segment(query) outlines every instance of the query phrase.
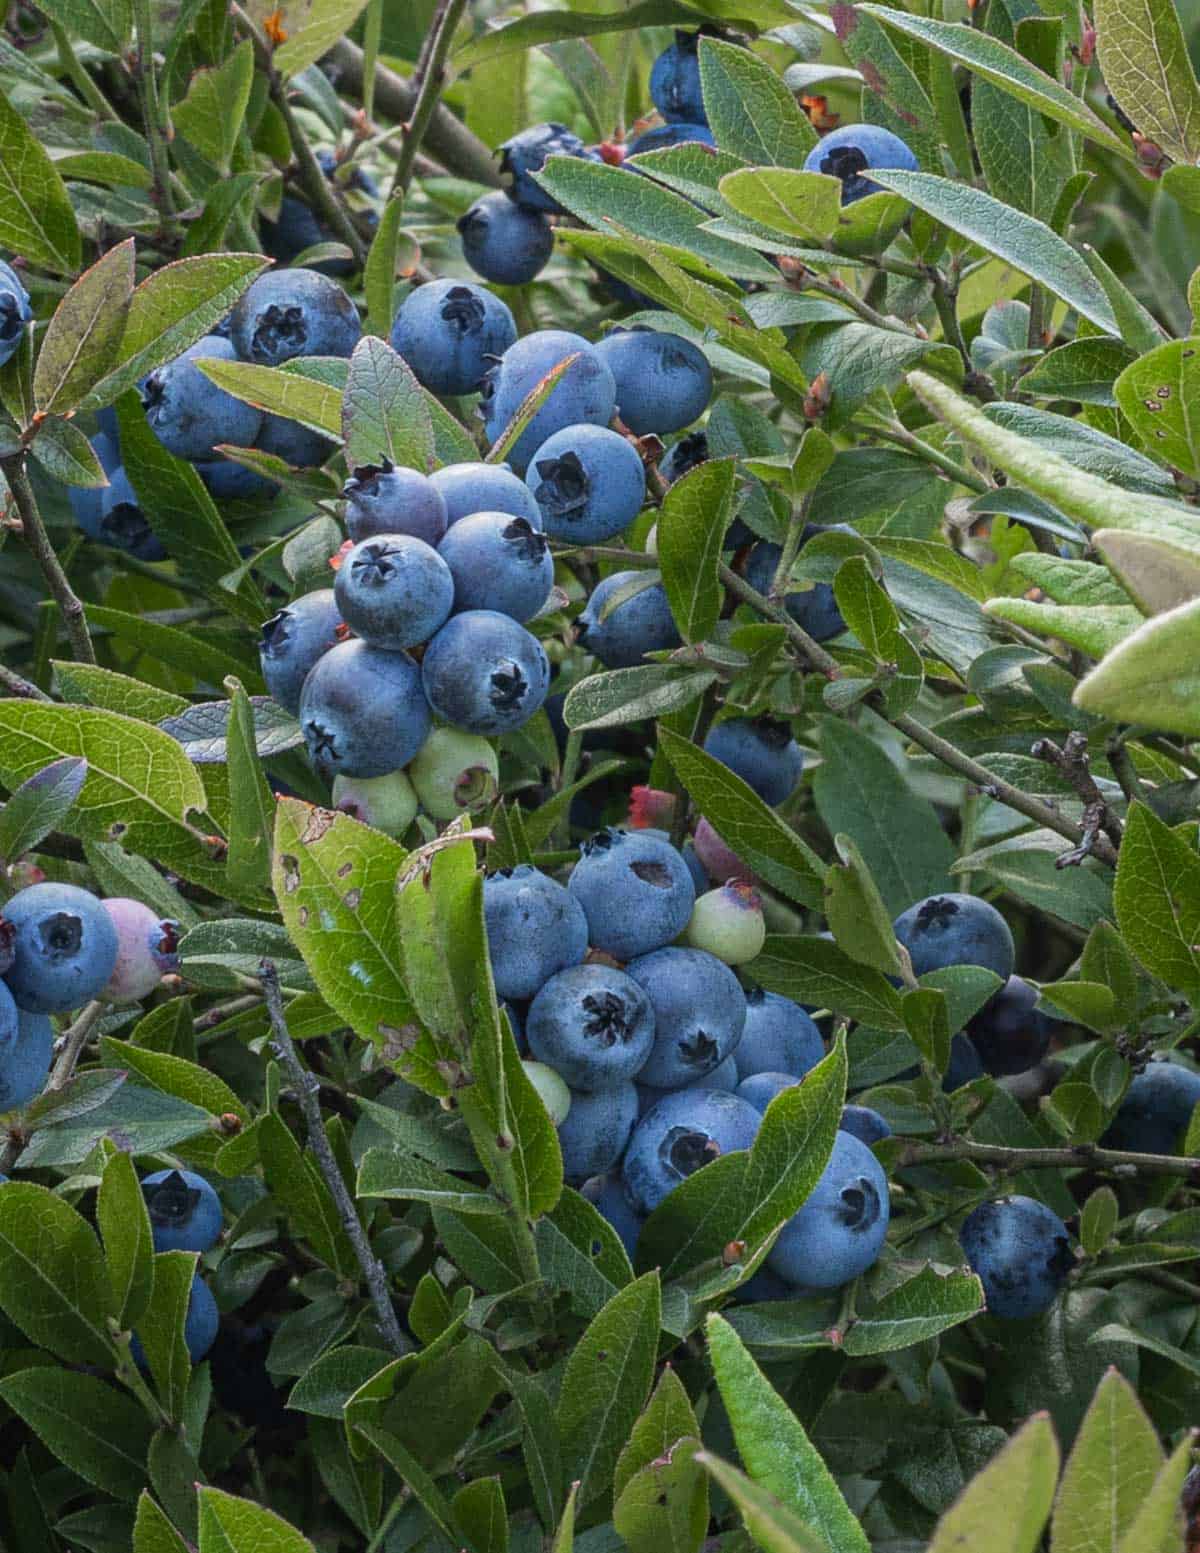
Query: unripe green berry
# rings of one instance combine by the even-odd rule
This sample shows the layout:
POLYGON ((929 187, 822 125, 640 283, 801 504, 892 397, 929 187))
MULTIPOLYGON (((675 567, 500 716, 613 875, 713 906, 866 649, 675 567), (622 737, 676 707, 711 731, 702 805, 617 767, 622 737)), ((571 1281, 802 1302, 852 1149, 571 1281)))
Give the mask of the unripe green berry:
POLYGON ((765 923, 760 899, 752 887, 741 881, 731 881, 696 898, 692 915, 684 934, 684 941, 693 948, 704 950, 730 965, 740 965, 752 960, 762 949, 765 939, 765 923))
POLYGON ((571 1106, 571 1094, 567 1085, 556 1070, 540 1062, 525 1060, 523 1066, 526 1074, 537 1091, 555 1127, 561 1126, 566 1119, 571 1106))
POLYGON ((449 821, 465 812, 479 810, 494 801, 498 790, 499 762, 493 745, 482 736, 442 727, 433 729, 407 770, 423 810, 434 820, 449 821))
POLYGON ((406 832, 417 815, 418 797, 405 771, 398 770, 376 778, 356 778, 337 775, 333 787, 333 800, 335 808, 390 836, 398 838, 406 832))

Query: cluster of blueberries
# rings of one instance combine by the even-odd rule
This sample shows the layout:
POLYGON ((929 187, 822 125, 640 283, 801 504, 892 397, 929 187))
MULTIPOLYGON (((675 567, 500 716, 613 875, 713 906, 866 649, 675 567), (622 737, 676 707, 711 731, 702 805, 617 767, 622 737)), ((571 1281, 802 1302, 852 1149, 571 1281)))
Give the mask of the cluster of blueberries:
POLYGON ((139 1001, 155 989, 164 975, 177 971, 177 924, 161 920, 143 903, 125 897, 102 900, 89 891, 66 883, 40 882, 19 890, 4 906, 0 922, 0 1113, 25 1105, 41 1091, 49 1071, 55 1037, 49 1015, 66 1013, 94 999, 118 1004, 139 1001))
MULTIPOLYGON (((222 1231, 223 1214, 219 1198, 209 1182, 194 1172, 166 1168, 145 1177, 141 1183, 151 1227, 154 1253, 177 1251, 205 1253, 215 1245, 222 1231)), ((185 1342, 192 1364, 199 1363, 209 1352, 217 1336, 220 1314, 211 1290, 197 1271, 193 1278, 185 1322, 185 1342)), ((140 1369, 147 1369, 144 1352, 137 1332, 132 1333, 131 1352, 140 1369)))

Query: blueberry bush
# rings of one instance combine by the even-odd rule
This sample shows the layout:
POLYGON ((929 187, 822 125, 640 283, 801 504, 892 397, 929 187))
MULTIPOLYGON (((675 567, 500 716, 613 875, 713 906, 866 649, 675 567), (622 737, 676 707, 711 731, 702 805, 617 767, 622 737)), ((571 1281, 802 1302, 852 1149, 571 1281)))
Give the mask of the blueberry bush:
POLYGON ((1186 1553, 1200 1536, 1200 863, 1200 11, 1196 0, 625 0, 288 0, 15 0, 0 55, 0 1542, 41 1553, 1186 1553))

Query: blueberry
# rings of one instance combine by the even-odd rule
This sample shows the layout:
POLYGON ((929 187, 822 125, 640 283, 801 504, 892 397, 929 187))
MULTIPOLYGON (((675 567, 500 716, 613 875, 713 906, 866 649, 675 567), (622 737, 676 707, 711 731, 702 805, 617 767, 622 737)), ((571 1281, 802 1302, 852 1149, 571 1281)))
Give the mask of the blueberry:
POLYGON ((432 717, 422 688, 420 668, 406 652, 378 649, 359 639, 338 644, 319 659, 306 678, 301 694, 299 716, 311 760, 319 775, 329 780, 340 774, 356 777, 381 777, 407 765, 427 737, 432 717))
POLYGON ((691 1080, 680 1087, 684 1089, 701 1087, 713 1090, 735 1091, 739 1083, 734 1055, 731 1053, 715 1068, 708 1073, 691 1080))
POLYGON ((178 946, 179 923, 163 919, 140 901, 127 898, 109 898, 102 903, 118 934, 118 952, 115 968, 103 992, 104 1000, 115 1003, 136 1002, 156 991, 164 975, 176 973, 179 966, 178 946))
POLYGON ((511 617, 491 610, 471 610, 452 616, 429 642, 421 665, 425 692, 435 714, 456 727, 492 737, 521 727, 541 706, 549 689, 549 663, 541 643, 511 617))
POLYGON ((33 311, 28 293, 11 266, 0 261, 0 365, 7 363, 15 353, 23 337, 26 327, 33 319, 33 311))
MULTIPOLYGON (((333 239, 333 235, 307 203, 294 195, 286 194, 281 197, 277 220, 272 220, 260 215, 261 236, 264 252, 281 264, 289 264, 303 252, 333 239)), ((332 262, 342 274, 352 272, 353 265, 345 260, 325 261, 321 269, 332 262)))
POLYGON ((1044 1313, 1054 1301, 1075 1262, 1066 1225, 1049 1207, 1027 1196, 1009 1196, 976 1206, 963 1224, 958 1236, 968 1263, 982 1281, 989 1314, 1004 1319, 1028 1319, 1044 1313))
MULTIPOLYGON (((190 1361, 194 1366, 202 1361, 214 1344, 219 1329, 220 1315, 216 1302, 208 1286, 197 1272, 193 1279, 184 1329, 184 1337, 190 1361)), ((139 1369, 144 1371, 149 1368, 139 1335, 135 1332, 131 1335, 130 1352, 139 1369)))
POLYGON ((381 464, 357 466, 343 487, 346 527, 351 539, 358 542, 381 535, 408 535, 436 548, 444 536, 448 521, 445 501, 433 480, 416 470, 395 466, 386 458, 381 464))
POLYGON ((428 477, 445 501, 447 527, 466 517, 482 511, 501 512, 527 519, 534 528, 541 528, 542 519, 535 499, 526 484, 505 465, 467 462, 443 467, 428 477))
POLYGON ((264 414, 255 445, 260 450, 278 457, 294 468, 309 468, 323 465, 335 450, 335 444, 331 439, 297 421, 273 414, 264 414))
POLYGON ((620 1176, 615 1174, 596 1175, 583 1184, 582 1193, 608 1222, 617 1233, 631 1262, 635 1259, 638 1240, 644 1219, 632 1209, 625 1192, 620 1176))
POLYGON ((1176 1152, 1196 1104, 1200 1102, 1200 1075, 1179 1063, 1167 1060, 1155 1060, 1133 1078, 1103 1141, 1109 1147, 1145 1153, 1172 1154, 1176 1152))
POLYGON ((616 1167, 621 1159, 637 1119, 637 1092, 632 1082, 627 1082, 594 1092, 573 1092, 568 1116, 558 1129, 558 1138, 562 1154, 564 1176, 568 1182, 581 1184, 592 1176, 604 1174, 616 1167))
POLYGON ((106 474, 110 474, 122 465, 118 436, 99 431, 92 441, 93 450, 106 474))
POLYGON ((433 729, 409 767, 408 773, 422 809, 435 820, 447 821, 467 812, 476 811, 493 803, 498 795, 499 763, 494 746, 484 737, 444 726, 433 729))
POLYGON ((26 1012, 18 1008, 6 985, 0 981, 0 1114, 26 1105, 41 1093, 49 1072, 53 1053, 54 1031, 46 1014, 26 1012))
POLYGON ((590 1093, 632 1079, 644 1065, 654 1043, 654 1017, 647 994, 624 972, 602 964, 577 964, 549 978, 534 998, 525 1025, 532 1054, 561 1074, 572 1088, 590 1093))
POLYGON ((807 1201, 785 1225, 767 1259, 767 1265, 787 1281, 810 1288, 834 1288, 862 1274, 877 1260, 885 1239, 890 1213, 890 1198, 886 1174, 869 1148, 851 1133, 837 1131, 830 1160, 807 1201))
POLYGON ((655 1046, 640 1075, 642 1082, 658 1088, 674 1089, 716 1069, 735 1050, 742 1037, 746 1014, 745 994, 732 971, 720 961, 698 950, 667 947, 632 961, 626 969, 648 994, 655 1013, 655 1046))
POLYGON ((521 130, 499 146, 501 176, 507 180, 505 191, 512 200, 524 207, 550 214, 563 214, 562 207, 534 181, 532 174, 540 172, 550 156, 568 156, 591 159, 581 139, 561 123, 543 123, 521 130))
POLYGON ((238 358, 230 340, 218 336, 206 336, 147 377, 142 388, 142 402, 148 422, 163 446, 176 457, 196 461, 213 459, 218 443, 250 448, 258 435, 262 421, 262 411, 216 386, 195 363, 202 358, 228 362, 238 358))
MULTIPOLYGON (((815 640, 824 641, 839 635, 845 630, 845 622, 837 606, 832 585, 816 583, 787 593, 784 602, 789 615, 815 640)), ((769 595, 782 552, 781 547, 766 541, 761 541, 753 545, 746 560, 745 569, 746 580, 761 593, 769 595)), ((801 548, 824 529, 817 525, 807 524, 803 532, 801 548)), ((846 525, 832 525, 845 532, 846 525)))
POLYGON ((194 466, 211 496, 218 501, 251 499, 276 496, 280 488, 277 483, 234 461, 223 457, 209 461, 202 461, 194 466))
POLYGON ((333 589, 321 589, 304 595, 285 606, 263 625, 260 646, 260 662, 269 693, 276 702, 294 715, 298 715, 301 692, 305 679, 318 660, 339 642, 338 632, 343 623, 333 589))
POLYGON ((694 1089, 667 1094, 640 1119, 628 1144, 622 1171, 627 1197, 635 1212, 649 1215, 683 1180, 724 1154, 752 1147, 762 1116, 745 1099, 725 1091, 694 1089))
POLYGON ((655 106, 668 123, 707 124, 702 92, 698 49, 700 33, 676 29, 675 41, 656 58, 650 75, 650 95, 655 106))
POLYGON ((707 819, 702 817, 697 824, 693 843, 697 858, 701 866, 712 881, 720 883, 735 879, 742 879, 752 883, 752 875, 743 861, 732 851, 707 819))
POLYGON ((590 944, 620 960, 629 960, 667 945, 683 931, 689 920, 695 900, 694 884, 683 858, 673 846, 645 832, 606 827, 581 845, 579 860, 571 874, 568 889, 586 914, 590 944))
MULTIPOLYGON (((582 909, 565 887, 527 863, 488 874, 483 887, 484 910, 493 978, 498 998, 509 1000, 532 999, 548 982, 569 967, 578 966, 588 950, 587 923, 582 909)), ((536 1055, 551 1066, 558 1067, 552 1058, 534 1050, 536 1055)), ((568 1084, 576 1082, 564 1071, 568 1084)))
POLYGON ((805 1291, 792 1284, 763 1263, 752 1277, 739 1286, 736 1296, 740 1302, 751 1304, 760 1302, 793 1300, 805 1291))
POLYGON ((540 330, 521 338, 490 368, 482 383, 480 409, 488 440, 495 442, 520 410, 525 399, 558 365, 574 357, 506 456, 517 474, 523 475, 533 454, 558 430, 585 423, 607 427, 615 411, 616 391, 611 371, 583 336, 563 330, 540 330))
POLYGON ((378 777, 365 778, 338 776, 334 779, 332 798, 334 808, 394 838, 400 838, 407 832, 418 812, 419 800, 409 775, 399 770, 378 777))
POLYGON ((753 960, 762 950, 765 939, 765 921, 760 898, 752 886, 740 879, 725 883, 698 896, 685 933, 685 940, 691 947, 704 950, 730 965, 741 965, 753 960))
POLYGON ((983 1075, 984 1067, 977 1050, 967 1035, 960 1032, 954 1035, 951 1043, 949 1063, 943 1076, 942 1087, 944 1093, 952 1093, 983 1075))
POLYGON ((841 204, 847 205, 879 190, 881 186, 862 174, 869 168, 917 170, 919 164, 911 148, 898 136, 879 126, 860 123, 841 127, 824 136, 809 153, 804 162, 804 171, 822 173, 838 178, 842 184, 841 204))
POLYGON ((640 664, 646 653, 676 648, 682 642, 662 583, 652 582, 623 598, 610 609, 606 609, 607 601, 615 594, 647 579, 643 571, 621 571, 609 575, 596 586, 574 625, 577 642, 609 668, 631 667, 640 664))
POLYGON ((681 438, 669 448, 660 461, 659 472, 668 485, 672 484, 686 473, 709 459, 710 452, 707 434, 703 430, 692 432, 681 438))
POLYGON ((968 1022, 967 1031, 986 1071, 996 1077, 1026 1072, 1042 1061, 1048 1049, 1055 1021, 1035 1007, 1039 995, 1037 989, 1017 976, 1012 976, 968 1022))
POLYGON ((538 504, 546 533, 556 540, 576 544, 600 544, 622 532, 638 516, 645 498, 645 469, 636 447, 626 438, 604 426, 586 423, 555 431, 535 452, 525 478, 538 504))
POLYGON ((15 935, 12 941, 13 961, 4 978, 17 1006, 28 1013, 55 1014, 75 1009, 100 995, 115 969, 119 945, 117 932, 101 901, 93 893, 72 885, 46 882, 23 888, 5 905, 4 914, 15 935))
POLYGON ((481 197, 457 222, 465 261, 483 279, 496 284, 518 286, 532 281, 545 267, 553 253, 554 234, 544 214, 515 204, 501 190, 481 197))
POLYGON ((391 650, 407 649, 426 641, 447 621, 454 603, 454 581, 446 564, 433 547, 418 539, 403 534, 378 536, 358 542, 342 559, 333 590, 344 621, 357 635, 375 647, 391 650))
POLYGON ((239 358, 266 366, 279 366, 294 358, 304 356, 349 357, 362 334, 358 312, 342 287, 336 281, 308 269, 269 271, 254 281, 233 309, 230 335, 239 358))
POLYGON ((715 149, 716 140, 706 123, 669 123, 644 131, 628 144, 626 155, 630 157, 649 152, 665 149, 688 142, 695 142, 715 149))
POLYGON ((461 520, 448 531, 437 550, 453 575, 455 611, 490 608, 523 623, 539 613, 546 602, 553 585, 554 565, 547 538, 524 518, 496 512, 479 512, 461 520))
POLYGON ((852 1104, 844 1105, 839 1125, 840 1129, 850 1133, 864 1143, 870 1145, 892 1135, 892 1128, 879 1113, 870 1107, 852 1104))
POLYGON ((415 288, 402 302, 393 325, 391 342, 423 386, 438 395, 466 395, 476 391, 492 358, 499 357, 517 340, 517 329, 510 309, 500 298, 474 282, 440 279, 415 288))
MULTIPOLYGON (((109 405, 97 410, 95 418, 98 430, 98 434, 110 440, 113 446, 119 447, 119 422, 115 406, 109 405)), ((222 334, 228 332, 219 324, 213 326, 210 332, 214 334, 222 334)))
POLYGON ((637 435, 671 433, 690 425, 707 409, 712 394, 713 374, 706 356, 695 344, 676 334, 640 326, 614 329, 594 347, 612 371, 616 385, 618 414, 626 426, 637 435))
POLYGON ((925 898, 903 912, 893 924, 897 939, 908 950, 915 975, 920 977, 934 970, 956 965, 977 965, 991 970, 1005 981, 1013 974, 1015 950, 1011 933, 1005 920, 995 908, 978 897, 956 893, 925 898))
POLYGON ((752 718, 728 718, 715 726, 705 739, 704 750, 743 779, 765 803, 775 806, 784 802, 795 789, 803 772, 804 762, 803 752, 792 736, 789 723, 768 717, 752 718))
POLYGON ((211 1185, 204 1177, 189 1171, 165 1169, 146 1176, 141 1184, 149 1215, 155 1252, 178 1250, 202 1253, 212 1248, 220 1236, 223 1220, 223 1212, 219 1198, 211 1185))
POLYGON ((819 1029, 809 1015, 800 1005, 781 995, 754 988, 746 994, 747 1010, 742 1038, 734 1053, 739 1075, 743 1079, 759 1072, 786 1072, 799 1079, 824 1058, 824 1046, 819 1029))
POLYGON ((81 492, 79 501, 72 493, 72 506, 79 526, 89 538, 125 552, 140 560, 159 561, 166 558, 165 548, 149 526, 137 496, 121 464, 109 471, 109 484, 95 493, 100 498, 97 504, 91 492, 81 492))
POLYGON ((752 1105, 761 1113, 765 1113, 769 1104, 775 1099, 777 1095, 801 1082, 797 1077, 785 1073, 761 1072, 749 1076, 738 1083, 734 1092, 752 1105))

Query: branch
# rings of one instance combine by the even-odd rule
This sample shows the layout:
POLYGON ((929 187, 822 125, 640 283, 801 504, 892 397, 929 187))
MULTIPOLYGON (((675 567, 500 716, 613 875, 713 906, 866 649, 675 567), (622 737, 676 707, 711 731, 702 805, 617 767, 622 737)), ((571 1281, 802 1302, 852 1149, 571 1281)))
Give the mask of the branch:
POLYGON ((140 101, 152 172, 152 200, 159 215, 160 227, 164 233, 173 234, 177 226, 165 129, 155 69, 153 42, 153 8, 149 0, 135 0, 134 11, 136 50, 134 60, 134 72, 140 101))
POLYGON ((62 1038, 62 1049, 44 1089, 45 1093, 61 1092, 71 1080, 92 1032, 106 1010, 106 1004, 98 999, 87 1004, 62 1038))
POLYGON ((21 520, 23 536, 38 564, 48 589, 62 616, 74 658, 80 662, 96 664, 96 657, 84 614, 84 606, 73 590, 47 534, 25 466, 25 456, 22 452, 0 460, 0 470, 4 474, 21 520))
POLYGON ((911 1143, 906 1146, 896 1161, 896 1168, 927 1164, 969 1161, 983 1165, 993 1165, 1004 1170, 1021 1170, 1035 1168, 1089 1168, 1112 1171, 1119 1175, 1139 1174, 1182 1177, 1200 1183, 1200 1159, 1102 1148, 1095 1144, 1085 1143, 1059 1148, 1017 1148, 954 1139, 943 1143, 911 1143))
POLYGON ((412 176, 416 158, 438 107, 441 90, 445 80, 447 59, 451 42, 466 7, 466 0, 439 0, 430 22, 421 59, 413 79, 416 98, 411 114, 406 118, 389 197, 396 198, 406 191, 412 176))
POLYGON ((1123 832, 1119 817, 1110 809, 1091 772, 1086 736, 1077 730, 1068 735, 1061 749, 1049 738, 1038 739, 1031 747, 1032 756, 1054 766, 1070 784, 1084 804, 1082 842, 1071 852, 1062 854, 1055 862, 1058 869, 1077 865, 1094 852, 1101 832, 1107 836, 1115 849, 1120 847, 1123 832))
POLYGON ((343 1226, 351 1243, 368 1288, 380 1327, 389 1347, 398 1355, 408 1352, 409 1347, 404 1338, 389 1294, 387 1273, 372 1251, 351 1196, 335 1159, 324 1127, 318 1095, 319 1082, 302 1065, 287 1026, 277 970, 273 961, 262 960, 259 974, 274 1039, 274 1049, 287 1072, 305 1119, 309 1144, 336 1205, 343 1226))
POLYGON ((0 663, 0 687, 13 697, 35 700, 48 701, 53 699, 37 686, 0 663))

